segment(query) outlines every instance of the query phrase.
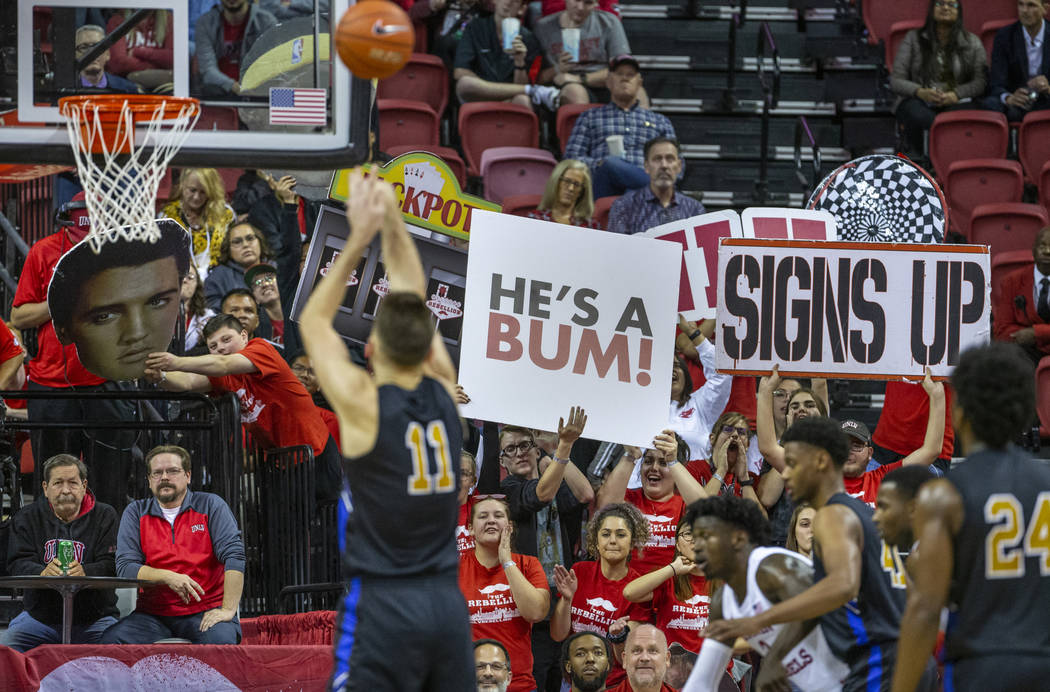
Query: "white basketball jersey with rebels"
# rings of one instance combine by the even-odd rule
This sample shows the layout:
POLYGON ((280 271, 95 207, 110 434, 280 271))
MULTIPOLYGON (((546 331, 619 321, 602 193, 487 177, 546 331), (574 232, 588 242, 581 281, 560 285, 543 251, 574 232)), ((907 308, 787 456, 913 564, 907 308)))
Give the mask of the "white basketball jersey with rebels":
MULTIPOLYGON (((823 634, 822 628, 818 625, 781 660, 793 688, 807 692, 830 692, 840 690, 849 671, 845 663, 834 656, 823 634)), ((744 602, 738 604, 736 594, 727 583, 722 590, 722 617, 726 620, 754 616, 770 609, 773 605, 765 596, 757 584, 756 575, 758 567, 765 558, 780 552, 811 564, 805 556, 782 548, 766 547, 754 549, 749 556, 747 572, 747 594, 744 602)), ((780 624, 769 627, 748 638, 748 644, 763 656, 767 655, 784 625, 780 624)))

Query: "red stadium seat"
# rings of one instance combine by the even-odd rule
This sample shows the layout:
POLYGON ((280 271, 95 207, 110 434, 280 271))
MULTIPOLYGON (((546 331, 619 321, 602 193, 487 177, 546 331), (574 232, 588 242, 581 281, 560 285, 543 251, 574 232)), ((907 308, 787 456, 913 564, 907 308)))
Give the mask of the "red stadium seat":
POLYGON ((483 181, 485 199, 500 204, 504 198, 513 194, 542 194, 557 161, 549 151, 543 149, 522 147, 490 147, 483 152, 481 158, 481 174, 483 181))
POLYGON ((607 229, 610 211, 612 204, 621 197, 616 195, 614 196, 608 196, 600 198, 595 201, 594 219, 598 222, 602 229, 607 229))
POLYGON ((556 118, 556 134, 559 141, 561 152, 563 156, 574 125, 580 114, 595 107, 599 107, 603 104, 567 104, 559 107, 556 118))
POLYGON ((1050 209, 1050 160, 1044 166, 1037 181, 1039 196, 1039 203, 1046 209, 1050 209))
POLYGON ((166 168, 164 174, 158 184, 158 188, 156 198, 156 207, 158 211, 170 200, 173 185, 172 180, 172 168, 166 168))
POLYGON ((970 243, 989 245, 993 263, 1000 252, 1031 249, 1038 231, 1048 224, 1046 211, 1038 205, 1018 203, 996 203, 981 205, 974 209, 971 219, 970 243))
POLYGON ((960 110, 942 113, 936 116, 929 135, 929 154, 938 178, 943 180, 951 163, 960 160, 982 158, 1005 158, 1009 139, 1009 128, 1005 114, 988 111, 960 110))
POLYGON ((542 198, 542 194, 519 194, 505 197, 502 202, 503 213, 521 216, 525 216, 531 211, 535 210, 538 206, 542 198))
POLYGON ((1035 184, 1046 162, 1050 161, 1050 112, 1044 111, 1035 111, 1027 114, 1021 123, 1018 138, 1018 157, 1023 167, 1027 180, 1035 184))
POLYGON ((999 252, 991 262, 991 304, 994 306, 998 304, 999 287, 1002 281, 1003 277, 1026 266, 1031 267, 1034 263, 1032 251, 1031 248, 1024 250, 1018 250, 999 252))
POLYGON ((459 108, 458 128, 469 174, 475 176, 480 175, 481 155, 487 149, 492 147, 513 146, 537 148, 539 143, 539 131, 538 118, 530 108, 514 104, 501 102, 473 102, 464 104, 459 108))
POLYGON ((456 150, 448 147, 433 145, 399 145, 387 148, 386 153, 394 158, 403 154, 415 151, 420 151, 432 154, 440 158, 448 165, 459 184, 461 189, 465 188, 466 182, 466 166, 456 150))
POLYGON ((449 80, 448 73, 443 61, 436 56, 423 53, 413 53, 404 67, 393 75, 378 81, 377 98, 382 100, 395 99, 420 101, 429 105, 440 118, 443 114, 447 105, 449 96, 449 80))
POLYGON ((870 0, 862 4, 863 19, 868 31, 868 42, 874 45, 880 41, 888 41, 893 23, 909 20, 923 22, 927 11, 927 3, 910 0, 878 0, 874 2, 870 0))
POLYGON ((890 29, 889 39, 886 43, 885 48, 885 56, 886 67, 888 71, 892 72, 893 61, 899 46, 908 32, 914 29, 920 29, 924 24, 924 20, 907 20, 894 23, 890 29))
POLYGON ((1020 202, 1023 194, 1023 176, 1021 165, 1016 161, 1001 159, 969 159, 952 163, 944 177, 945 191, 951 214, 951 225, 965 237, 969 238, 970 218, 974 208, 982 204, 998 202, 1020 202))
POLYGON ((397 99, 381 99, 377 101, 380 126, 379 130, 380 150, 387 151, 388 147, 402 145, 439 145, 438 127, 439 123, 438 115, 431 107, 420 101, 397 99))
POLYGON ((986 51, 989 64, 990 62, 996 33, 1003 27, 1015 22, 1016 18, 1011 19, 988 21, 981 26, 979 32, 974 32, 979 36, 986 51))
POLYGON ((1041 436, 1046 437, 1050 428, 1050 356, 1041 358, 1036 370, 1036 405, 1038 417, 1040 422, 1041 436))
POLYGON ((244 169, 218 168, 217 170, 223 182, 224 188, 228 198, 236 191, 238 179, 244 174, 244 169))
POLYGON ((1017 0, 980 0, 976 2, 972 1, 966 3, 963 14, 963 19, 966 30, 981 37, 984 27, 991 23, 1011 23, 1017 21, 1017 0))

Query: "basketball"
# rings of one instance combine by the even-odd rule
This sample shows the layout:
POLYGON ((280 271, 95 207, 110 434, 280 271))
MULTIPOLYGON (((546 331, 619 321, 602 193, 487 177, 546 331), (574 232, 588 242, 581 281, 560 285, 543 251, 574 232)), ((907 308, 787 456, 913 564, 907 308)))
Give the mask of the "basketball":
POLYGON ((339 22, 336 32, 335 41, 338 54, 343 62, 355 76, 365 79, 388 77, 398 71, 409 59, 415 43, 414 30, 408 15, 397 5, 387 0, 363 0, 348 9, 339 22))

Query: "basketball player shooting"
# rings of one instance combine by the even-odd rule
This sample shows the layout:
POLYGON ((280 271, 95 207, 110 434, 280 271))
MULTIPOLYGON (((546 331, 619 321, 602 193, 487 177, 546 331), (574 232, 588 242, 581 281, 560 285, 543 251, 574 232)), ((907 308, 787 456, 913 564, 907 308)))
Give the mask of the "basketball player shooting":
POLYGON ((339 531, 349 582, 340 610, 334 638, 335 661, 330 690, 466 692, 474 687, 474 668, 468 613, 457 583, 458 558, 454 539, 458 515, 457 491, 462 432, 454 400, 456 373, 424 300, 425 277, 416 247, 403 223, 393 189, 384 182, 355 172, 350 178, 348 211, 349 237, 328 275, 316 286, 300 317, 301 335, 317 376, 340 422, 346 484, 342 500, 349 517, 339 531), (347 279, 378 231, 381 235, 382 252, 390 283, 390 293, 383 299, 365 349, 375 376, 353 363, 332 322, 345 293, 347 279))

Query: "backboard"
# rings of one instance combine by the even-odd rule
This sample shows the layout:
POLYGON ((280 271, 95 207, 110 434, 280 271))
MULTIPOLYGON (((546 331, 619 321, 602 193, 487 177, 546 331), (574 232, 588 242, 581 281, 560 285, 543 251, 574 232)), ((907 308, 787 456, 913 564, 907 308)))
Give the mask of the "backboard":
POLYGON ((0 164, 74 164, 70 141, 56 104, 61 96, 88 93, 118 93, 137 88, 146 93, 164 93, 201 99, 202 115, 172 164, 248 168, 334 169, 352 165, 367 158, 371 84, 355 79, 336 56, 329 28, 337 22, 352 0, 124 0, 5 0, 0 3, 0 164), (240 31, 246 44, 241 51, 229 48, 240 31))

